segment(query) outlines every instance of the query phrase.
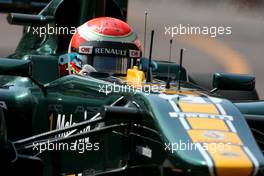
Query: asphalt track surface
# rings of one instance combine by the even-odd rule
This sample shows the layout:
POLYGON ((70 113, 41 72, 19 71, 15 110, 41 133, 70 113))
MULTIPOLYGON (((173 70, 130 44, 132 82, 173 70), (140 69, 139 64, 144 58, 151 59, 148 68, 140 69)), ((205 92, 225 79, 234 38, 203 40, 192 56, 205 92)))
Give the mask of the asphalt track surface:
MULTIPOLYGON (((172 60, 178 62, 179 60, 179 52, 180 48, 186 48, 184 55, 184 65, 190 73, 204 73, 223 72, 253 74, 257 77, 257 89, 262 100, 264 97, 264 60, 263 56, 264 50, 264 17, 263 8, 254 9, 233 3, 227 3, 227 0, 221 2, 209 0, 133 0, 129 0, 128 21, 142 40, 144 37, 144 19, 145 11, 148 11, 148 23, 146 52, 146 56, 150 55, 148 51, 150 39, 150 33, 151 29, 155 29, 155 34, 153 52, 153 57, 162 60, 168 60, 169 54, 169 41, 172 37, 166 33, 165 27, 179 27, 180 23, 183 26, 209 27, 230 26, 232 34, 228 35, 219 35, 213 38, 207 35, 182 35, 178 34, 173 36, 173 43, 172 60)), ((14 51, 22 33, 22 27, 8 25, 5 19, 7 14, 0 14, 0 57, 6 56, 14 51)))

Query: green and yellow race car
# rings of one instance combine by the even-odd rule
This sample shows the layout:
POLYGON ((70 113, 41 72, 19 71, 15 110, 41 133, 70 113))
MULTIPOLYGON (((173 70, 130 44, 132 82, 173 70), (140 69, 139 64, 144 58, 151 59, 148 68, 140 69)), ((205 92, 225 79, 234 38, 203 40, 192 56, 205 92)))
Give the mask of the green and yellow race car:
MULTIPOLYGON (((190 76, 182 65, 183 49, 180 53, 180 63, 153 60, 151 55, 147 58, 142 57, 142 46, 136 34, 125 21, 126 1, 95 1, 81 0, 74 2, 70 0, 53 0, 37 15, 12 13, 7 17, 10 24, 25 25, 24 34, 14 54, 0 60, 0 147, 1 173, 8 175, 43 175, 47 176, 64 175, 84 176, 89 175, 152 175, 229 176, 257 176, 264 175, 263 139, 264 103, 259 101, 255 86, 255 77, 247 75, 216 73, 208 80, 204 77, 190 76), (67 14, 69 8, 77 13, 67 14), (109 17, 93 18, 101 16, 109 17)), ((151 49, 154 42, 154 30, 151 39, 151 49)))

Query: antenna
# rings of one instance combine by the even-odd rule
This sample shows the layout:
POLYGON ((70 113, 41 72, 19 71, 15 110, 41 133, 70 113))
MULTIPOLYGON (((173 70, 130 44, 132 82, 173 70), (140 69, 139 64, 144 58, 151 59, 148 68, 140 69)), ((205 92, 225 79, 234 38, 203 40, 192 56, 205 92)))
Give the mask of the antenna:
MULTIPOLYGON (((170 77, 170 65, 172 64, 169 63, 168 66, 168 72, 166 85, 166 89, 169 89, 170 87, 170 80, 171 82, 170 77)), ((170 62, 171 62, 171 58, 172 44, 173 40, 171 39, 170 38, 170 42, 169 57, 169 62, 170 62)))
POLYGON ((145 20, 144 29, 144 45, 143 43, 144 47, 143 45, 144 49, 143 52, 144 50, 144 57, 146 57, 145 51, 146 47, 146 37, 147 25, 147 21, 148 13, 149 12, 145 11, 145 17, 144 22, 145 20))
POLYGON ((178 90, 179 92, 181 88, 181 84, 182 70, 181 72, 182 68, 183 54, 183 53, 185 49, 183 47, 180 51, 180 66, 178 74, 178 90))
POLYGON ((154 30, 152 30, 151 33, 151 38, 150 49, 149 58, 149 62, 147 72, 147 78, 146 82, 151 82, 152 78, 152 65, 151 67, 152 59, 152 52, 153 42, 154 34, 154 30))

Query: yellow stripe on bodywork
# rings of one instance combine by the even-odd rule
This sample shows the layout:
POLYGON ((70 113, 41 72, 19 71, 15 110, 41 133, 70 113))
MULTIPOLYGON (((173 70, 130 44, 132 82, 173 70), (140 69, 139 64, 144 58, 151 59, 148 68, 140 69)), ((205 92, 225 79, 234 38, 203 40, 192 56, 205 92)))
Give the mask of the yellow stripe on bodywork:
POLYGON ((219 119, 202 118, 195 118, 191 117, 186 119, 188 120, 188 121, 192 128, 193 129, 202 130, 200 129, 209 130, 214 130, 229 131, 228 127, 227 126, 224 121, 225 120, 219 119))
POLYGON ((164 91, 161 92, 167 95, 189 95, 193 96, 198 97, 201 95, 196 92, 192 91, 184 91, 186 90, 180 91, 172 89, 167 89, 164 91))
POLYGON ((244 151, 241 146, 231 145, 228 147, 222 148, 222 149, 218 147, 216 150, 215 145, 215 144, 204 144, 204 148, 206 146, 208 152, 214 161, 216 167, 216 172, 217 176, 248 176, 252 173, 253 169, 253 164, 244 151))
POLYGON ((230 143, 238 145, 243 145, 242 142, 239 137, 238 134, 232 132, 228 132, 211 130, 189 130, 188 133, 190 137, 194 143, 198 142, 199 143, 230 143))
MULTIPOLYGON (((223 119, 205 118, 189 117, 185 119, 192 129, 187 131, 187 132, 193 143, 197 143, 202 144, 206 151, 210 156, 214 164, 214 168, 216 176, 248 176, 252 174, 254 168, 253 163, 249 157, 242 148, 243 144, 238 133, 230 132, 229 128, 223 119)), ((183 113, 189 113, 214 114, 219 115, 220 113, 217 108, 215 104, 196 100, 194 99, 186 99, 189 101, 179 101, 178 104, 181 109, 183 113)))
POLYGON ((183 112, 198 113, 215 114, 219 114, 218 110, 217 109, 214 104, 208 103, 192 103, 180 101, 179 104, 179 105, 183 112))

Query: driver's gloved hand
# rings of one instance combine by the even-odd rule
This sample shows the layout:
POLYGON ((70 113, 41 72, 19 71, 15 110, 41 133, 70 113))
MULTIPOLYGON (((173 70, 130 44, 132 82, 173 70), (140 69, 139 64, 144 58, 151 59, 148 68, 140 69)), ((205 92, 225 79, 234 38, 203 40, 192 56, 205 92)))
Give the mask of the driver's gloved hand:
POLYGON ((87 64, 83 66, 81 72, 80 70, 79 75, 83 76, 87 76, 92 72, 97 72, 95 68, 90 65, 87 64))

